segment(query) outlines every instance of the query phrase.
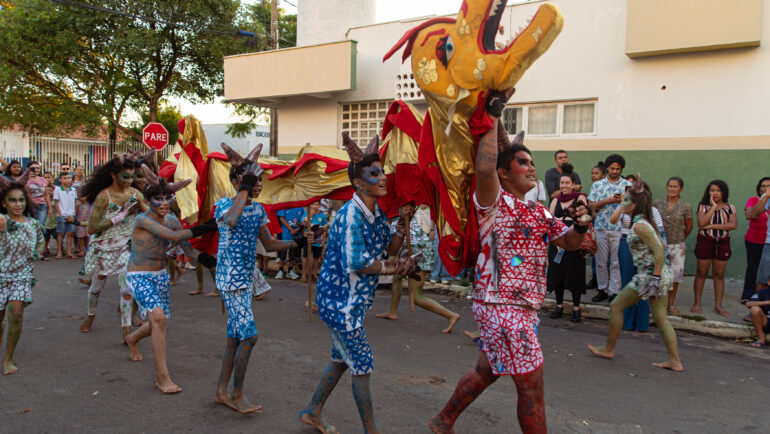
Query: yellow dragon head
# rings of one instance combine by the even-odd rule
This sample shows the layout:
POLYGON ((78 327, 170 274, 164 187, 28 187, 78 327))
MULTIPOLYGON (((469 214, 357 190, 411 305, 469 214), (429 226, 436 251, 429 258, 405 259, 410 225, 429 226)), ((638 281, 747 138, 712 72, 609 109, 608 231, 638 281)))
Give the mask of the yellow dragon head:
POLYGON ((470 107, 475 107, 479 93, 490 89, 503 90, 514 86, 537 58, 547 50, 563 28, 563 18, 558 8, 550 4, 542 5, 526 27, 506 45, 498 45, 495 41, 507 0, 464 0, 456 19, 444 17, 432 19, 408 31, 385 56, 385 61, 406 44, 403 62, 411 55, 413 72, 419 87, 427 99, 442 97, 457 101, 461 99, 470 107))

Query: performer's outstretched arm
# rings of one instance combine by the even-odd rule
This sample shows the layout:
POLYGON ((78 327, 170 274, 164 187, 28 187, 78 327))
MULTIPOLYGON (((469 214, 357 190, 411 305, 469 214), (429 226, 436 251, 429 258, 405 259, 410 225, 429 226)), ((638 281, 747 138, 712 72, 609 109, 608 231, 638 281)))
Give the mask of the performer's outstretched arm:
POLYGON ((270 233, 266 226, 262 226, 260 230, 259 238, 263 245, 266 251, 271 252, 275 252, 287 249, 289 248, 298 247, 296 242, 292 240, 283 241, 275 239, 270 233))
POLYGON ((224 216, 224 220, 227 225, 231 227, 235 227, 242 214, 243 210, 247 203, 248 200, 250 202, 249 191, 245 190, 241 190, 234 199, 232 207, 226 212, 224 216))

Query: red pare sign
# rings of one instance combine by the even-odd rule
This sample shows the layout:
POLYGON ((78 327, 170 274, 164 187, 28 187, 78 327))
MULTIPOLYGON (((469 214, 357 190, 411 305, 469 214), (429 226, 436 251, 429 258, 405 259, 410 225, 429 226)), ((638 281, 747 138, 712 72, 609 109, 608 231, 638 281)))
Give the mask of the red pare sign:
POLYGON ((150 122, 142 129, 142 141, 148 148, 160 151, 168 144, 169 138, 169 134, 166 128, 161 123, 155 122, 150 122))

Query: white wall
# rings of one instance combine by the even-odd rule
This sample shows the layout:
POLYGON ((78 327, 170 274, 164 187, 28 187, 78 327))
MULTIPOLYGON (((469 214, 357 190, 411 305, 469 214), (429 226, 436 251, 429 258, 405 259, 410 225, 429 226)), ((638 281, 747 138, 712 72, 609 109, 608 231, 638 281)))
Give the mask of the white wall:
POLYGON ((279 109, 278 134, 279 148, 277 153, 295 153, 297 148, 309 143, 315 146, 337 146, 338 105, 335 99, 326 100, 307 98, 282 104, 279 109))
POLYGON ((375 23, 376 13, 376 0, 304 0, 298 2, 298 15, 297 46, 304 46, 345 40, 345 33, 350 27, 369 25, 375 23))

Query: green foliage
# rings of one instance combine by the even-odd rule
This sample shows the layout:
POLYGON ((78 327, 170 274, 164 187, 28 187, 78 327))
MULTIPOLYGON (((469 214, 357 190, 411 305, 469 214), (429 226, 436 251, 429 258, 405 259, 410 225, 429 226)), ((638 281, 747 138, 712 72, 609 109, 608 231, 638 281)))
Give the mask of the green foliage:
POLYGON ((208 102, 223 93, 223 56, 263 49, 235 36, 241 22, 238 0, 79 0, 88 5, 125 12, 130 16, 88 9, 41 0, 17 0, 14 7, 0 9, 0 92, 0 126, 18 125, 40 132, 54 132, 63 128, 84 127, 92 132, 106 123, 112 136, 118 131, 139 139, 125 123, 124 114, 128 108, 149 113, 150 118, 157 118, 161 102, 171 97, 183 98, 195 102, 208 102))

